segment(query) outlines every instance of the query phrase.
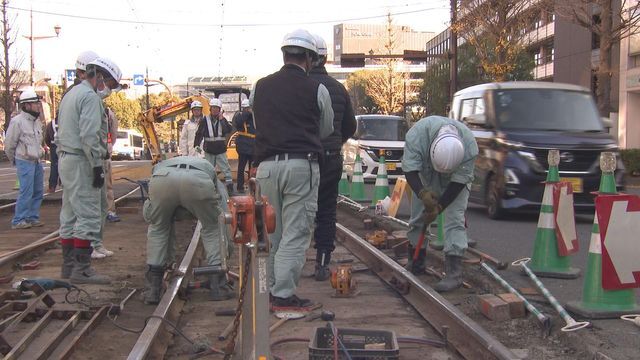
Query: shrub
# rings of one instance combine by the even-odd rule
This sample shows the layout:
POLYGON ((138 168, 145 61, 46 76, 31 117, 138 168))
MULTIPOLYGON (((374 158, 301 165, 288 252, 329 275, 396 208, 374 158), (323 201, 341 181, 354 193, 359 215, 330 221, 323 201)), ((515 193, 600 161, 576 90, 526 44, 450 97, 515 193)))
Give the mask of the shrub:
POLYGON ((621 151, 621 156, 626 169, 627 173, 634 176, 640 176, 640 149, 625 149, 621 151))

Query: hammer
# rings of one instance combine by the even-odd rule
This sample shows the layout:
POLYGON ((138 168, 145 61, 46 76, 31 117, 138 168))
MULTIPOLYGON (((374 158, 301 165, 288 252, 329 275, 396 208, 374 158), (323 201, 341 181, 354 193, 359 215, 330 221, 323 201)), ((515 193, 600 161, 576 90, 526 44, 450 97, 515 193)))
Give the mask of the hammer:
POLYGON ((319 313, 315 313, 308 315, 306 319, 305 320, 306 322, 310 322, 315 320, 319 318, 323 321, 332 321, 335 319, 335 315, 336 314, 331 311, 327 310, 323 310, 323 311, 319 313))

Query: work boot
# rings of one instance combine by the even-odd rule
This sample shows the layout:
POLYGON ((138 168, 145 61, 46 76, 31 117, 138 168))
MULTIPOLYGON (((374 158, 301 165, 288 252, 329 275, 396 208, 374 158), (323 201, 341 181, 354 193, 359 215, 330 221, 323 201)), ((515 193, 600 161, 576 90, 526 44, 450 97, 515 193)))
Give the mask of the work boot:
POLYGON ((275 296, 271 296, 271 311, 275 312, 280 311, 307 311, 314 305, 313 301, 308 299, 304 299, 300 298, 295 295, 286 298, 282 298, 275 296))
POLYGON ((227 280, 226 274, 222 273, 209 275, 210 292, 209 293, 209 300, 214 301, 222 301, 230 299, 234 297, 233 289, 227 280))
POLYGON ((163 266, 153 265, 147 265, 148 267, 147 271, 145 274, 145 284, 144 303, 148 305, 154 305, 159 303, 161 296, 162 287, 163 283, 163 277, 165 269, 163 266))
POLYGON ((62 245, 62 250, 63 262, 61 268, 61 279, 69 279, 74 268, 74 244, 69 244, 67 245, 62 245))
POLYGON ((458 256, 449 255, 445 255, 445 277, 433 287, 436 291, 441 292, 447 292, 459 288, 462 284, 462 257, 458 256))
POLYGON ((425 269, 426 249, 420 249, 419 251, 418 258, 414 261, 413 256, 414 258, 415 247, 409 243, 408 248, 408 261, 405 269, 411 272, 412 274, 417 275, 425 274, 425 269))
POLYGON ((331 258, 331 251, 324 251, 318 250, 316 254, 316 260, 314 276, 316 281, 324 281, 328 279, 331 275, 331 271, 329 265, 331 258))
POLYGON ((108 276, 100 275, 91 267, 91 254, 93 250, 92 248, 75 248, 74 253, 74 267, 70 277, 70 281, 75 284, 110 284, 111 280, 108 276))
POLYGON ((233 186, 233 182, 227 182, 226 185, 228 193, 229 197, 230 196, 234 193, 233 186))

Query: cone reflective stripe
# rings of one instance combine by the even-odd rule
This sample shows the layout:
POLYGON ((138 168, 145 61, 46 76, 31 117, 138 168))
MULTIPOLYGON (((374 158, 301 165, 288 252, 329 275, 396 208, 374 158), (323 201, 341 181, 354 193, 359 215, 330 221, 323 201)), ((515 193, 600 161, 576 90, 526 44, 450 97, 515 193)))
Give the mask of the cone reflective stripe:
MULTIPOLYGON (((636 302, 634 289, 612 290, 605 290, 602 286, 602 241, 599 228, 597 211, 594 216, 594 221, 592 230, 582 295, 582 300, 570 302, 566 305, 568 310, 585 318, 593 319, 616 318, 623 315, 636 313, 640 313, 640 307, 636 302)), ((615 180, 612 172, 603 172, 598 193, 601 194, 616 194, 615 180)))
POLYGON ((388 196, 389 196, 389 186, 387 173, 385 160, 382 150, 379 157, 379 163, 374 190, 374 193, 372 201, 372 205, 376 204, 378 200, 382 200, 388 196))
POLYGON ((355 160, 354 169, 352 177, 352 181, 351 185, 350 194, 351 199, 357 201, 365 201, 364 188, 364 182, 362 172, 362 163, 359 154, 357 154, 355 160))
POLYGON ((431 242, 430 240, 429 246, 437 250, 443 250, 444 246, 444 219, 445 221, 444 215, 445 217, 444 212, 443 212, 438 215, 436 222, 437 220, 437 237, 434 237, 431 242))
POLYGON ((349 190, 349 183, 346 171, 344 167, 343 168, 341 178, 339 182, 339 194, 342 195, 349 196, 350 191, 349 190))
POLYGON ((541 277, 568 278, 567 279, 579 277, 580 269, 571 268, 570 259, 568 256, 560 256, 558 252, 558 247, 555 229, 553 202, 553 183, 559 182, 559 175, 557 163, 552 161, 552 156, 550 153, 550 167, 547 176, 535 240, 534 249, 529 268, 537 275, 541 277))

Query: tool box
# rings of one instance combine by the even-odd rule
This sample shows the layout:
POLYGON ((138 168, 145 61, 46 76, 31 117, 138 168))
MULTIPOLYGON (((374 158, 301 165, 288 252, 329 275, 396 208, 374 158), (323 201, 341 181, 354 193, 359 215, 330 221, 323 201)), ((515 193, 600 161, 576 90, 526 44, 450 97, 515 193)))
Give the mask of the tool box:
MULTIPOLYGON (((374 330, 337 328, 338 338, 343 344, 352 359, 373 360, 398 360, 400 351, 395 332, 382 330, 374 330), (380 348, 383 343, 385 349, 368 349, 368 347, 378 344, 380 348)), ((309 360, 334 360, 334 342, 335 338, 330 327, 317 327, 310 340, 309 349, 309 360)), ((339 344, 338 347, 339 359, 348 359, 339 344)))

